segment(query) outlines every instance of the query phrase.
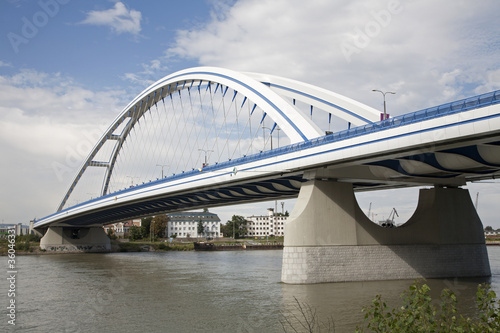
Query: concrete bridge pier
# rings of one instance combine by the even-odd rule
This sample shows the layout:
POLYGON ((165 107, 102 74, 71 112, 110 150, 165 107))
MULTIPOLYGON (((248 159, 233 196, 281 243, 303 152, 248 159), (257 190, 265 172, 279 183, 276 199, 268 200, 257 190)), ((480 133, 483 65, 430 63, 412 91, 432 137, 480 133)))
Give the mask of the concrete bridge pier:
POLYGON ((353 192, 352 184, 339 182, 327 177, 327 170, 318 170, 305 175, 310 180, 302 185, 296 204, 285 227, 285 234, 282 273, 282 283, 303 284, 329 282, 429 278, 491 276, 490 269, 482 224, 472 203, 468 190, 457 188, 442 188, 438 187, 420 190, 418 206, 414 214, 406 224, 397 228, 383 228, 370 221, 359 207, 353 192))
POLYGON ((111 250, 111 245, 109 237, 107 236, 102 227, 49 227, 40 241, 40 248, 47 251, 64 252, 107 252, 111 250))

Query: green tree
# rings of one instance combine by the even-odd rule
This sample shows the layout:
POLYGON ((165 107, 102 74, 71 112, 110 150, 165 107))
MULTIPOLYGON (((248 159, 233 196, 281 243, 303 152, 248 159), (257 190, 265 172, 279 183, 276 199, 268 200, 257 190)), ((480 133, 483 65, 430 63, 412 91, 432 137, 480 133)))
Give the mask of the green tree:
POLYGON ((118 238, 115 234, 113 229, 111 228, 109 228, 107 232, 108 237, 113 240, 117 239, 118 238))
POLYGON ((141 219, 141 234, 142 238, 147 239, 151 238, 150 237, 150 228, 153 217, 147 217, 141 219))
POLYGON ((493 228, 490 226, 486 226, 484 229, 484 231, 493 231, 493 228))
POLYGON ((141 239, 142 237, 141 228, 137 226, 134 225, 129 228, 129 239, 133 241, 136 240, 141 239))
POLYGON ((224 237, 233 237, 233 230, 234 232, 234 236, 235 238, 239 238, 244 237, 244 236, 247 232, 247 230, 246 226, 247 222, 244 217, 237 215, 233 215, 231 220, 226 222, 228 223, 221 227, 221 232, 223 233, 224 237))
POLYGON ((165 232, 167 225, 169 219, 167 215, 157 215, 152 219, 151 223, 152 223, 151 227, 151 231, 153 236, 153 238, 160 238, 164 237, 165 232))
MULTIPOLYGON (((500 301, 496 301, 496 294, 485 284, 478 286, 476 301, 479 315, 472 319, 459 314, 456 306, 457 302, 456 294, 445 288, 441 293, 440 306, 433 305, 433 301, 429 293, 430 289, 427 285, 417 282, 401 295, 403 305, 390 309, 378 294, 370 306, 362 309, 365 313, 365 326, 371 332, 490 332, 498 332, 500 328, 500 301)), ((358 327, 356 332, 365 332, 362 328, 358 327)))
POLYGON ((202 220, 200 219, 197 226, 197 231, 198 237, 202 237, 205 231, 202 220))

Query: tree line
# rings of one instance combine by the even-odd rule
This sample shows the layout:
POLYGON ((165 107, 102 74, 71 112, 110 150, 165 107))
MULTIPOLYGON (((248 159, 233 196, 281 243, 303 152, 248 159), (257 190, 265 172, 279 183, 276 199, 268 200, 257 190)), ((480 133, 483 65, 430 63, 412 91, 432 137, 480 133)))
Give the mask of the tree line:
POLYGON ((158 238, 162 238, 165 236, 165 232, 169 219, 167 215, 156 215, 158 216, 142 218, 140 227, 136 226, 131 226, 129 229, 129 236, 130 240, 150 239, 154 240, 158 238))

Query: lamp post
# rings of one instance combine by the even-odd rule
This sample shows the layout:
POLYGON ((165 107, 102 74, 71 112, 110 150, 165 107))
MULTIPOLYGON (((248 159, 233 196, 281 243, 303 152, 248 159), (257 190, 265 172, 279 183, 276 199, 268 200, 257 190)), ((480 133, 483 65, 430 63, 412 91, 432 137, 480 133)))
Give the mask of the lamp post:
POLYGON ((273 149, 273 145, 272 134, 272 130, 270 128, 263 126, 262 129, 266 129, 270 131, 271 146, 271 150, 273 149))
POLYGON ((281 130, 278 126, 276 129, 278 132, 278 136, 277 134, 278 140, 277 139, 278 144, 278 149, 280 147, 279 143, 280 135, 280 130, 281 130))
POLYGON ((161 176, 162 175, 161 177, 163 180, 164 176, 164 167, 169 165, 164 165, 156 164, 157 168, 158 166, 161 167, 162 172, 161 176))
POLYGON ((203 151, 204 153, 204 162, 203 167, 207 166, 207 153, 210 152, 214 152, 214 150, 208 150, 202 149, 198 149, 198 151, 203 151))
POLYGON ((390 94, 397 94, 394 92, 384 92, 380 90, 373 89, 372 91, 374 92, 378 92, 382 93, 383 97, 384 107, 383 120, 385 120, 387 119, 386 106, 386 102, 385 95, 389 93, 390 94))

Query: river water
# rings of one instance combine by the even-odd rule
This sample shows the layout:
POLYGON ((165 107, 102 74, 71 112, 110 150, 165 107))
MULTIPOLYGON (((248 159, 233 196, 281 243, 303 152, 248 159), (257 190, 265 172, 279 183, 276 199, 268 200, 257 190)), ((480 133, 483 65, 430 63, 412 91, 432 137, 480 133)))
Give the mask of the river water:
MULTIPOLYGON (((16 327, 7 324, 7 311, 4 307, 0 331, 39 332, 284 332, 280 321, 297 313, 296 302, 309 305, 323 322, 333 319, 337 332, 353 332, 357 324, 363 323, 362 307, 368 305, 376 294, 382 294, 390 305, 396 305, 400 295, 413 281, 408 280, 390 281, 335 283, 308 285, 288 285, 280 283, 282 251, 267 251, 201 252, 158 252, 91 254, 63 254, 17 257, 16 304, 16 327)), ((451 288, 458 296, 461 308, 472 314, 477 283, 490 282, 494 290, 500 295, 500 247, 488 247, 493 277, 486 279, 437 279, 427 281, 434 296, 439 295, 441 288, 451 288)), ((6 295, 9 287, 5 278, 0 285, 2 295, 6 295)), ((2 296, 4 306, 8 306, 8 300, 2 296)), ((5 267, 8 259, 4 257, 5 267)))

